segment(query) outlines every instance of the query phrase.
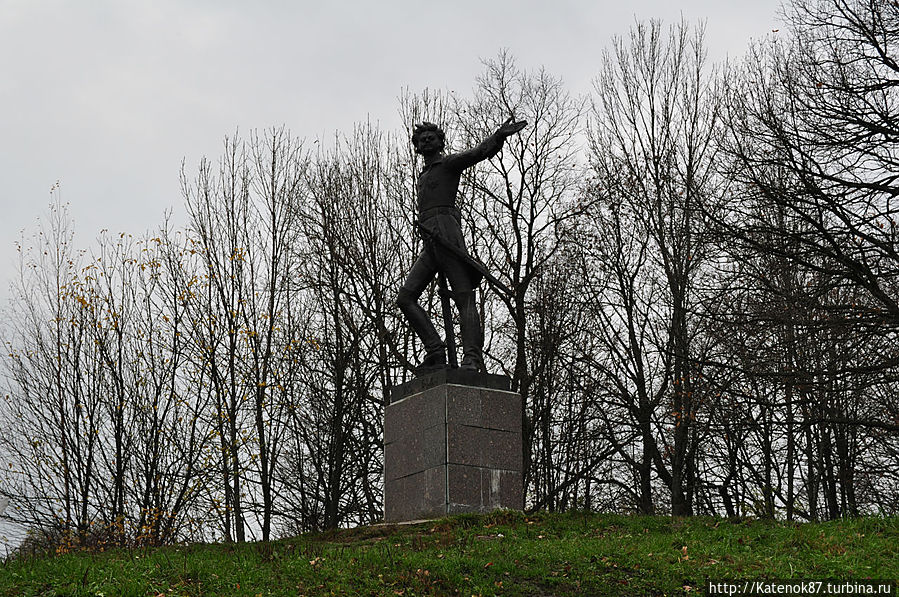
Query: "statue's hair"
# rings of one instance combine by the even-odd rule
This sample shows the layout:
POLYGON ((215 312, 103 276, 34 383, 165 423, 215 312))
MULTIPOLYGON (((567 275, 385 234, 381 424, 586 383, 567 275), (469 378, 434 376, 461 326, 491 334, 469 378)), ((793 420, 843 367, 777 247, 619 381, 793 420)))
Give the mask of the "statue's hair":
POLYGON ((442 143, 445 143, 445 132, 436 124, 428 122, 424 122, 415 125, 411 138, 413 146, 417 148, 419 137, 426 132, 435 132, 442 143))

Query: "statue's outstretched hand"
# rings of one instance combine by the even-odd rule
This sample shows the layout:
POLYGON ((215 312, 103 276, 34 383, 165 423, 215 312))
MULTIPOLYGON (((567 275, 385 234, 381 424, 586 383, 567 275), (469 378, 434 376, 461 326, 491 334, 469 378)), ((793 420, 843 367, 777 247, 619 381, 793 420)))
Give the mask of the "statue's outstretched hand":
POLYGON ((514 116, 509 118, 501 125, 497 131, 497 134, 503 138, 508 137, 519 132, 528 125, 527 121, 514 121, 514 116))

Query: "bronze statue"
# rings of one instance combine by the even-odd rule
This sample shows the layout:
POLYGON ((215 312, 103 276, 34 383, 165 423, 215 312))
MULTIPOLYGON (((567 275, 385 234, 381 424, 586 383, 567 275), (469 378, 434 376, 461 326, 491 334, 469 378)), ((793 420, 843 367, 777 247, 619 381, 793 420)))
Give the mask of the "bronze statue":
POLYGON ((527 123, 509 118, 497 131, 473 149, 449 155, 444 154, 445 134, 436 124, 425 122, 415 126, 411 140, 416 152, 423 156, 425 165, 419 176, 417 186, 418 208, 418 230, 425 241, 425 246, 398 293, 397 304, 424 345, 425 357, 415 372, 424 373, 447 365, 447 344, 450 349, 450 363, 454 364, 455 352, 446 296, 446 279, 453 290, 451 295, 458 309, 463 352, 462 369, 483 372, 483 337, 473 291, 485 276, 495 285, 499 283, 467 251, 461 229, 461 215, 455 204, 461 173, 467 168, 496 155, 501 149, 506 138, 521 131, 527 123), (419 297, 436 275, 440 280, 447 331, 447 343, 442 340, 426 312, 418 303, 419 297))

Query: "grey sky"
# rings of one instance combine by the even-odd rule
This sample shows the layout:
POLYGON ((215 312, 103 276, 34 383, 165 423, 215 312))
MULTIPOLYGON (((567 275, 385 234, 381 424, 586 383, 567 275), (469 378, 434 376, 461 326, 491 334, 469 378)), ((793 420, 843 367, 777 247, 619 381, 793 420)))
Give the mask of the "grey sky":
POLYGON ((397 98, 404 86, 416 92, 426 87, 468 93, 482 69, 481 59, 494 57, 506 47, 524 70, 542 67, 563 79, 571 93, 587 93, 601 56, 613 36, 625 36, 636 19, 705 21, 711 59, 742 55, 748 43, 776 29, 777 0, 751 2, 635 0, 630 2, 475 0, 432 2, 389 0, 360 2, 176 0, 128 1, 0 0, 0 206, 0 298, 5 304, 16 265, 15 238, 35 231, 37 219, 47 213, 51 186, 59 179, 62 200, 69 203, 79 246, 88 247, 101 228, 138 234, 162 224, 164 211, 173 210, 176 225, 185 223, 177 179, 182 158, 190 169, 203 156, 217 157, 223 135, 284 124, 296 135, 312 138, 345 131, 368 117, 388 129, 398 129, 397 98))

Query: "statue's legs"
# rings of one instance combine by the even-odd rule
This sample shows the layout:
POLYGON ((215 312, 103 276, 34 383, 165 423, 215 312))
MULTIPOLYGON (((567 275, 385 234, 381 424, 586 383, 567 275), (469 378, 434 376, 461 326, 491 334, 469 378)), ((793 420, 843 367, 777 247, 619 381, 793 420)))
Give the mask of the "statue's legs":
POLYGON ((426 352, 425 357, 420 366, 427 367, 442 365, 446 365, 446 358, 445 345, 426 312, 418 303, 419 298, 428 284, 433 278, 437 271, 432 260, 424 253, 415 263, 406 281, 399 290, 396 303, 423 344, 426 352))
MULTIPOLYGON (((475 298, 474 288, 476 284, 471 268, 450 252, 438 246, 434 253, 453 290, 453 298, 458 308, 463 359, 459 368, 480 371, 484 370, 482 350, 483 344, 483 335, 475 298)), ((444 241, 454 245, 467 253, 459 221, 451 216, 442 216, 437 218, 439 226, 436 231, 444 241)))
MULTIPOLYGON (((441 247, 437 246, 424 249, 413 266, 397 297, 397 304, 424 345, 426 356, 422 366, 442 365, 446 363, 445 345, 426 312, 418 303, 419 298, 439 269, 444 273, 453 291, 452 296, 458 308, 463 356, 461 368, 484 371, 482 350, 483 336, 474 293, 475 280, 469 266, 441 247)), ((441 215, 427 221, 426 225, 447 242, 466 250, 458 219, 450 215, 441 215)), ((450 328, 447 333, 453 333, 450 328)))
POLYGON ((483 342, 483 337, 480 323, 480 319, 475 300, 475 294, 473 290, 454 292, 454 298, 459 310, 460 332, 463 349, 463 360, 459 368, 480 371, 484 370, 482 350, 483 342))

